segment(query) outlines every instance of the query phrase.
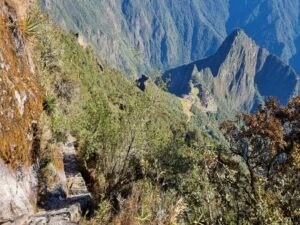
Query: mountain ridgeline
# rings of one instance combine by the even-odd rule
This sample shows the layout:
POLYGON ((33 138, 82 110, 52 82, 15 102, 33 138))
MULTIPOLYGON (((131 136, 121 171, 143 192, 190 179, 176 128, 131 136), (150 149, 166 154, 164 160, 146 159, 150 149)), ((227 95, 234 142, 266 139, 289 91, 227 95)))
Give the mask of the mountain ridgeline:
POLYGON ((198 89, 197 94, 203 106, 207 107, 214 103, 219 107, 219 111, 252 111, 256 110, 258 105, 262 103, 265 98, 271 96, 276 96, 283 104, 287 104, 288 100, 294 96, 299 95, 299 77, 293 69, 284 63, 277 57, 271 54, 265 49, 261 48, 240 29, 236 29, 232 34, 228 36, 215 54, 207 58, 182 66, 166 71, 163 78, 168 82, 168 91, 182 97, 189 95, 195 87, 198 89))
POLYGON ((227 35, 240 26, 260 45, 279 57, 286 63, 292 66, 299 72, 300 68, 299 63, 300 57, 299 53, 300 45, 300 4, 298 0, 255 0, 251 1, 245 0, 218 0, 214 1, 194 0, 147 0, 143 1, 135 0, 122 0, 118 1, 104 0, 91 0, 87 1, 73 0, 42 0, 42 8, 59 24, 69 30, 80 33, 86 41, 92 43, 99 55, 128 73, 146 70, 149 65, 160 70, 165 70, 207 57, 215 52, 227 35))
MULTIPOLYGON (((0 185, 0 224, 39 225, 95 225, 117 225, 226 224, 236 225, 265 224, 300 224, 299 203, 300 133, 300 111, 299 76, 286 62, 297 55, 295 40, 299 5, 297 0, 240 1, 236 8, 233 0, 204 1, 194 0, 63 0, 0 0, 0 7, 0 185), (243 24, 243 20, 248 22, 242 28, 256 27, 266 42, 271 44, 270 52, 280 49, 278 58, 259 46, 240 29, 235 30, 225 39, 233 23, 243 24), (250 113, 270 95, 277 97, 284 105, 275 98, 267 99, 258 112, 250 113), (283 38, 281 30, 272 30, 273 25, 283 26, 287 39, 283 38), (143 75, 138 79, 126 75, 137 76, 148 70, 152 71, 153 77, 143 75), (215 51, 224 39, 223 43, 216 53, 207 58, 202 58, 215 51), (259 23, 265 15, 268 12, 268 22, 259 23), (167 70, 163 76, 153 68, 167 70), (239 111, 237 120, 227 120, 239 111), (65 33, 57 24, 70 31, 65 33), (233 15, 239 15, 239 20, 233 20, 233 15), (270 40, 268 34, 274 34, 270 40)), ((257 34, 250 32, 250 36, 256 40, 257 34)))

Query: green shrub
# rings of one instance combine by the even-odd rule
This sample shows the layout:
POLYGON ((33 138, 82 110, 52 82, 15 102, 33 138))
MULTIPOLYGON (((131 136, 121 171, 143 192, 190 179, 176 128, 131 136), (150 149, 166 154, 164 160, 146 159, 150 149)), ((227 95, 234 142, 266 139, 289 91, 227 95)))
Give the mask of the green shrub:
POLYGON ((43 108, 46 112, 49 115, 53 114, 55 112, 56 108, 56 98, 54 96, 50 95, 46 95, 43 102, 43 108))
POLYGON ((18 26, 20 30, 24 37, 30 40, 32 40, 32 38, 37 37, 41 32, 43 21, 45 20, 43 15, 42 15, 38 9, 34 8, 32 8, 26 15, 25 17, 18 22, 18 26))

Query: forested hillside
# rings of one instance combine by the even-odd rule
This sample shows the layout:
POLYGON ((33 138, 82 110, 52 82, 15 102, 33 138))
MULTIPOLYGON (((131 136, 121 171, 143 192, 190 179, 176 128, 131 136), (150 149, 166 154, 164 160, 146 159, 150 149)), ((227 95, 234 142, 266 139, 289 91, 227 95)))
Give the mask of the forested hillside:
POLYGON ((145 69, 143 64, 150 65, 163 71, 171 68, 195 61, 213 54, 221 44, 227 35, 237 28, 242 28, 262 47, 267 48, 271 53, 279 56, 284 62, 289 64, 299 72, 300 26, 299 20, 300 12, 300 4, 298 0, 256 0, 252 1, 244 0, 218 0, 214 1, 196 0, 147 0, 143 1, 131 0, 112 1, 108 0, 99 1, 95 0, 84 1, 78 0, 42 0, 42 8, 59 24, 69 30, 79 33, 85 37, 87 41, 92 43, 98 53, 112 64, 117 65, 122 69, 134 68, 132 62, 145 69), (107 54, 112 47, 114 49, 113 54, 107 54))
POLYGON ((88 173, 88 180, 96 206, 94 216, 90 222, 97 224, 189 224, 240 223, 245 224, 277 222, 281 221, 287 224, 291 224, 298 220, 296 205, 296 197, 299 190, 293 188, 296 184, 291 173, 283 173, 277 177, 275 170, 294 167, 296 172, 299 164, 298 159, 299 144, 297 139, 299 99, 294 99, 286 109, 275 103, 270 103, 257 115, 258 119, 264 116, 264 111, 270 111, 262 127, 256 127, 254 115, 252 126, 246 113, 239 121, 244 124, 245 129, 233 130, 226 123, 221 127, 226 131, 229 147, 222 146, 205 135, 192 121, 188 122, 187 117, 183 112, 182 105, 179 99, 162 91, 150 81, 146 85, 145 92, 138 89, 133 81, 128 80, 119 72, 102 63, 95 57, 91 48, 83 48, 77 42, 77 37, 64 34, 59 30, 46 23, 41 25, 41 34, 37 36, 38 42, 36 56, 41 75, 46 82, 44 86, 47 94, 45 100, 45 120, 51 128, 54 142, 63 141, 64 133, 69 132, 78 139, 78 149, 81 160, 88 173), (245 135, 244 140, 251 150, 254 143, 255 152, 244 155, 240 154, 241 145, 233 139, 237 135, 245 135), (274 122, 283 136, 272 136, 264 135, 264 130, 274 122), (271 174, 261 174, 255 165, 268 166, 271 174), (269 164, 260 157, 252 159, 252 156, 261 151, 262 155, 269 155, 269 164), (278 161, 275 157, 279 154, 286 154, 289 160, 278 161), (291 125, 293 137, 283 135, 290 135, 284 130, 287 124, 291 125), (281 179, 285 180, 280 187, 268 189, 281 179), (285 204, 291 205, 287 212, 285 204), (279 117, 281 110, 286 113, 279 117), (280 123, 282 117, 287 119, 280 123), (249 165, 248 156, 252 161, 249 165), (248 128, 249 132, 244 133, 248 128))
MULTIPOLYGON (((138 80, 115 68, 115 64, 99 53, 96 47, 102 47, 118 54, 126 54, 126 47, 122 53, 111 42, 99 41, 98 45, 89 44, 77 30, 67 31, 61 28, 34 2, 25 0, 21 3, 15 0, 0 1, 1 22, 0 27, 0 84, 2 88, 0 102, 0 197, 0 224, 47 224, 154 225, 209 224, 285 224, 289 225, 298 224, 300 220, 299 206, 300 126, 300 96, 288 99, 283 106, 276 98, 270 98, 258 108, 256 113, 241 112, 232 120, 226 120, 219 124, 221 118, 203 108, 195 108, 188 99, 180 98, 167 92, 168 82, 153 74, 156 80, 143 76, 138 80)), ((244 49, 250 45, 258 51, 257 47, 243 34, 232 36, 244 39, 243 45, 238 45, 231 52, 246 56, 252 54, 244 49)), ((73 28, 83 26, 77 19, 77 4, 72 4, 68 1, 56 1, 58 7, 69 3, 67 8, 75 12, 60 15, 76 16, 71 21, 73 28)), ((97 5, 80 12, 80 16, 84 19, 92 18, 97 5)), ((149 5, 158 7, 158 2, 153 0, 140 3, 149 5)), ((130 10, 130 1, 124 1, 123 11, 130 10)), ((98 1, 113 6, 118 1, 98 1)), ((42 7, 51 7, 51 1, 44 1, 42 7)), ((292 70, 287 77, 294 81, 295 74, 292 70)), ((166 7, 179 7, 165 0, 166 7)), ((91 1, 80 1, 83 7, 91 1)), ((228 53, 230 59, 234 62, 234 54, 228 53)), ((146 60, 145 65, 151 64, 146 60)))

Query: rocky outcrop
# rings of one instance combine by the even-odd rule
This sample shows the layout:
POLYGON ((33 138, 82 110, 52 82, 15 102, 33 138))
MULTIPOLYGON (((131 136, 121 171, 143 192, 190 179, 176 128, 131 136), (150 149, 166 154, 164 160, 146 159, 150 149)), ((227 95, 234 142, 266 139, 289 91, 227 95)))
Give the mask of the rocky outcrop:
POLYGON ((38 122, 42 109, 42 92, 35 72, 31 62, 31 54, 30 47, 20 30, 18 25, 21 19, 20 15, 25 9, 28 2, 23 0, 23 4, 17 4, 18 2, 10 0, 4 0, 0 2, 0 16, 1 20, 0 27, 0 125, 0 209, 0 223, 17 220, 24 215, 33 213, 36 202, 37 182, 37 168, 36 164, 38 143, 38 122))
POLYGON ((138 79, 136 80, 136 84, 138 88, 142 91, 145 91, 146 87, 146 83, 149 78, 150 77, 148 77, 144 75, 143 75, 138 79))
POLYGON ((165 81, 170 77, 169 91, 179 96, 185 96, 190 94, 193 88, 198 88, 199 92, 198 96, 201 102, 205 105, 213 98, 220 110, 237 111, 254 111, 266 96, 275 96, 285 105, 291 97, 295 95, 299 95, 299 77, 293 69, 284 63, 277 57, 271 54, 265 49, 261 48, 241 30, 238 29, 228 36, 219 49, 215 54, 208 58, 167 71, 164 75, 165 81))
POLYGON ((25 168, 21 166, 16 169, 16 171, 11 169, 0 159, 0 196, 1 194, 0 203, 0 224, 4 222, 11 222, 15 220, 21 216, 30 214, 34 212, 34 208, 36 196, 35 195, 37 191, 37 180, 36 171, 34 167, 25 168))

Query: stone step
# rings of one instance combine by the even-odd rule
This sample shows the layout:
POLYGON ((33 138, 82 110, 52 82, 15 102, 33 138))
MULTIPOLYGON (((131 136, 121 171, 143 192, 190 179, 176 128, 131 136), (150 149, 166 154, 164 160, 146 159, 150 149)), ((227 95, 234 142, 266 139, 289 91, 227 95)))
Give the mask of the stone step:
POLYGON ((74 176, 68 177, 67 178, 67 185, 68 195, 76 195, 81 194, 88 193, 88 190, 85 182, 81 174, 79 173, 74 176))
POLYGON ((65 175, 66 179, 66 195, 54 195, 52 199, 50 199, 48 204, 47 211, 42 211, 32 216, 27 224, 34 225, 64 225, 79 224, 82 214, 85 214, 89 212, 89 210, 93 209, 93 203, 91 194, 88 190, 79 168, 79 160, 78 162, 75 146, 76 139, 69 135, 67 142, 62 149, 63 156, 64 170, 65 175))
POLYGON ((29 225, 43 225, 47 224, 52 225, 64 225, 79 224, 79 223, 81 219, 81 204, 77 203, 65 208, 64 208, 57 210, 46 211, 42 211, 32 216, 27 223, 29 225))

